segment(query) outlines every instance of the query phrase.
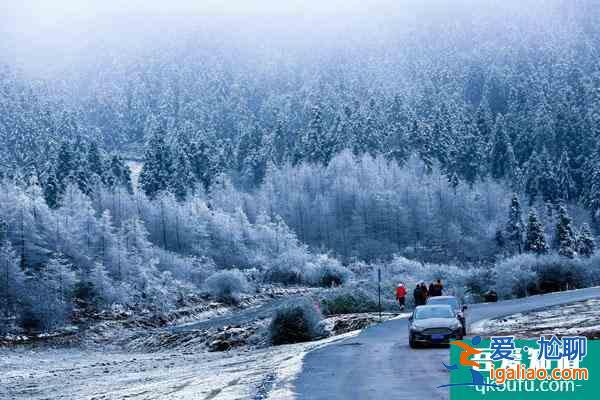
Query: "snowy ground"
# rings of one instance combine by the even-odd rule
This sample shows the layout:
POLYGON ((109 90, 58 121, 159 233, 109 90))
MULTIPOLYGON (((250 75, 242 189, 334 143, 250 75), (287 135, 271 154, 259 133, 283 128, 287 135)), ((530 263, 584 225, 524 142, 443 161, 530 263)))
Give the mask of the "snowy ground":
POLYGON ((503 318, 484 320, 472 325, 470 333, 489 336, 496 335, 515 335, 519 337, 536 337, 542 335, 583 335, 593 339, 600 339, 600 300, 595 299, 552 307, 527 313, 517 313, 503 318))
MULTIPOLYGON (((164 317, 169 320, 165 326, 153 319, 134 316, 123 319, 102 320, 80 332, 54 339, 36 338, 17 345, 7 341, 4 348, 0 347, 0 399, 231 399, 292 399, 291 383, 301 368, 303 358, 307 352, 333 342, 353 336, 361 329, 377 321, 377 314, 360 314, 331 317, 324 320, 324 327, 335 336, 309 343, 274 347, 268 347, 266 328, 275 308, 310 293, 303 289, 288 289, 279 292, 274 291, 244 300, 242 307, 228 308, 218 304, 208 303, 178 310, 164 317), (214 351, 214 343, 225 343, 230 351, 214 351)), ((384 314, 383 319, 393 318, 396 314, 384 314)))
POLYGON ((217 353, 171 352, 144 353, 85 351, 72 349, 18 350, 0 350, 0 399, 211 399, 291 399, 291 380, 299 370, 305 353, 328 343, 352 336, 358 332, 350 333, 310 343, 255 349, 243 349, 217 353))

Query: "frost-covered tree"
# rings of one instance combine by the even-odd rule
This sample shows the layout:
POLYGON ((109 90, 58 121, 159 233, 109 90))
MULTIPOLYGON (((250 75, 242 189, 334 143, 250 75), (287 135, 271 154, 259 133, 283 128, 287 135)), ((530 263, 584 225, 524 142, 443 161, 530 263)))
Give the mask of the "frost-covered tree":
POLYGON ((512 197, 509 209, 508 218, 504 232, 504 237, 506 244, 520 253, 522 252, 523 241, 524 225, 522 219, 522 212, 520 202, 516 194, 512 197))
POLYGON ((555 238, 556 246, 560 255, 571 258, 576 255, 576 242, 574 233, 571 225, 572 221, 566 210, 565 206, 561 205, 558 211, 558 221, 556 227, 556 233, 555 238))
POLYGON ((68 321, 72 308, 73 292, 78 279, 69 262, 59 253, 50 258, 46 264, 34 275, 28 276, 25 283, 27 300, 22 317, 26 326, 48 330, 61 326, 68 321))
POLYGON ((585 257, 589 257, 594 254, 595 250, 595 241, 592 233, 590 228, 588 224, 583 224, 579 233, 577 236, 577 250, 578 254, 585 257))
POLYGON ((537 215, 532 209, 529 213, 527 226, 525 247, 525 251, 535 253, 540 255, 547 253, 548 249, 547 241, 546 241, 544 228, 537 215))
POLYGON ((195 180, 187 154, 182 150, 175 156, 174 171, 170 187, 177 200, 183 201, 187 198, 188 194, 192 194, 194 192, 195 184, 195 180))
POLYGON ((110 188, 121 188, 125 189, 129 193, 133 193, 133 190, 131 176, 131 172, 129 168, 118 154, 115 154, 110 158, 108 171, 104 174, 106 185, 110 188))
POLYGON ((88 147, 87 152, 86 160, 87 172, 89 175, 89 180, 90 184, 93 188, 97 188, 97 186, 105 182, 106 165, 105 164, 101 153, 97 143, 92 141, 88 147))
POLYGON ((510 178, 516 165, 516 161, 510 139, 507 133, 507 129, 504 117, 499 116, 496 122, 495 129, 493 146, 490 156, 490 171, 493 178, 497 179, 510 178))
POLYGON ((165 133, 161 128, 157 128, 147 143, 144 158, 144 165, 140 174, 139 182, 142 189, 148 197, 153 198, 160 192, 169 190, 173 172, 173 162, 171 150, 165 140, 165 133))
POLYGON ((557 194, 557 198, 563 201, 568 201, 572 199, 576 192, 575 182, 573 180, 571 173, 570 159, 566 151, 563 151, 556 171, 557 194))
POLYGON ((9 318, 16 315, 17 308, 21 297, 23 293, 23 286, 25 277, 19 266, 19 259, 10 242, 0 234, 0 297, 2 300, 0 303, 0 332, 4 324, 8 326, 9 318))

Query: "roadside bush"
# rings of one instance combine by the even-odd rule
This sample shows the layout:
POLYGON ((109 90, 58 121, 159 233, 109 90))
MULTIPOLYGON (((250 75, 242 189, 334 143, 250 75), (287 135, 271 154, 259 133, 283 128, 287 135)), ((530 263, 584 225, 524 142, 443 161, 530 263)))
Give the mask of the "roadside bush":
POLYGON ((321 301, 323 313, 327 315, 359 313, 374 312, 378 311, 378 302, 372 298, 362 289, 354 289, 350 290, 346 289, 342 289, 334 292, 321 301))
POLYGON ((248 287, 248 283, 243 273, 238 270, 226 270, 224 271, 220 271, 213 274, 206 280, 206 286, 210 294, 220 301, 232 304, 239 302, 239 295, 247 290, 248 287))
POLYGON ((529 254, 520 255, 503 260, 495 264, 494 269, 494 274, 496 278, 495 290, 500 298, 509 298, 514 296, 523 297, 527 295, 529 291, 536 287, 536 275, 533 270, 533 266, 536 261, 536 256, 529 254))
POLYGON ((320 325, 321 315, 313 304, 308 300, 304 300, 296 304, 283 306, 276 311, 269 328, 270 337, 273 345, 279 345, 311 341, 323 336, 323 331, 320 325))
POLYGON ((538 256, 531 254, 523 254, 514 256, 496 263, 494 267, 494 274, 496 278, 496 291, 500 297, 507 298, 515 296, 520 297, 532 294, 550 292, 593 285, 599 282, 594 278, 597 269, 594 265, 596 258, 567 258, 554 254, 550 255, 538 256))
POLYGON ((301 248, 293 248, 285 251, 272 260, 267 260, 267 267, 264 274, 265 281, 275 283, 280 283, 286 285, 292 285, 304 283, 307 278, 307 269, 311 264, 309 255, 301 248))
POLYGON ((347 282, 351 275, 351 273, 347 268, 343 267, 339 261, 325 255, 320 255, 316 261, 313 271, 311 272, 312 276, 310 280, 314 285, 326 287, 340 286, 347 282))

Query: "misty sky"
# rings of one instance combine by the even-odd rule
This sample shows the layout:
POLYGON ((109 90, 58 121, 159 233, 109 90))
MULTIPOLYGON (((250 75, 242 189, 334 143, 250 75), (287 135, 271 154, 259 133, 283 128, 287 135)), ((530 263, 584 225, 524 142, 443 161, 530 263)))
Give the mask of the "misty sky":
POLYGON ((548 0, 509 1, 503 0, 290 0, 42 0, 0 0, 0 59, 23 67, 50 70, 54 63, 75 64, 85 56, 85 63, 94 62, 94 55, 109 52, 122 54, 134 49, 179 45, 186 42, 189 31, 202 31, 204 44, 226 40, 242 43, 246 47, 277 46, 281 49, 291 48, 302 43, 309 48, 335 47, 340 42, 350 46, 361 45, 389 45, 402 27, 417 24, 415 29, 422 30, 419 24, 426 23, 432 26, 455 23, 459 16, 469 23, 478 19, 487 11, 494 15, 508 3, 518 6, 520 11, 542 13, 545 7, 535 7, 548 0))

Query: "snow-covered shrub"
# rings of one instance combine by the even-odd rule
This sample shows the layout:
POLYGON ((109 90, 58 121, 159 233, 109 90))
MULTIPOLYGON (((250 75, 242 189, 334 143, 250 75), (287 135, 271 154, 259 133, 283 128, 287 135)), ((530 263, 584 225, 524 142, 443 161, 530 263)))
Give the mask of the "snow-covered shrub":
POLYGON ((208 278, 206 282, 206 286, 210 294, 221 301, 229 303, 236 303, 239 299, 239 295, 247 290, 248 284, 246 278, 242 272, 238 270, 226 270, 224 271, 220 271, 215 273, 208 278))
POLYGON ((590 276, 591 267, 594 258, 573 258, 563 257, 555 254, 540 256, 529 254, 521 254, 503 260, 495 264, 494 269, 496 280, 496 290, 499 295, 506 298, 514 296, 521 297, 529 294, 542 293, 580 287, 588 286, 594 283, 590 276))
POLYGON ((357 313, 376 312, 378 309, 378 304, 377 299, 370 295, 364 289, 358 288, 344 288, 340 289, 337 289, 332 292, 327 294, 326 297, 321 300, 322 309, 323 313, 327 315, 344 314, 357 313))
POLYGON ((351 274, 349 270, 341 265, 339 261, 326 255, 319 255, 314 263, 309 281, 316 285, 325 287, 340 286, 342 285, 350 278, 351 274))
POLYGON ((600 254, 596 253, 589 258, 585 259, 585 266, 586 280, 589 286, 593 286, 600 285, 600 254))
POLYGON ((269 327, 270 338, 273 345, 289 344, 310 341, 318 338, 323 335, 323 331, 320 325, 321 315, 314 304, 312 304, 310 300, 306 299, 293 304, 287 305, 277 309, 269 327))
POLYGON ((283 252, 268 265, 265 271, 264 277, 266 281, 276 283, 281 283, 285 285, 298 284, 303 283, 307 278, 307 271, 310 267, 310 256, 302 247, 294 247, 283 252))
MULTIPOLYGON (((0 334, 7 332, 13 323, 13 319, 17 312, 19 300, 19 295, 22 291, 25 278, 23 272, 19 267, 17 255, 9 241, 3 240, 0 244, 0 334)), ((0 230, 0 236, 4 232, 0 230)), ((0 229, 4 227, 0 226, 0 229)))
POLYGON ((26 299, 23 305, 24 310, 21 315, 21 325, 26 328, 37 330, 50 330, 63 325, 68 321, 73 305, 73 293, 77 280, 76 275, 72 270, 72 266, 60 254, 52 257, 46 265, 34 276, 28 278, 25 283, 26 299))
POLYGON ((500 298, 509 298, 513 296, 522 297, 527 295, 528 291, 536 287, 536 275, 533 268, 536 263, 537 256, 530 254, 523 254, 500 261, 494 265, 495 276, 495 290, 500 298))

